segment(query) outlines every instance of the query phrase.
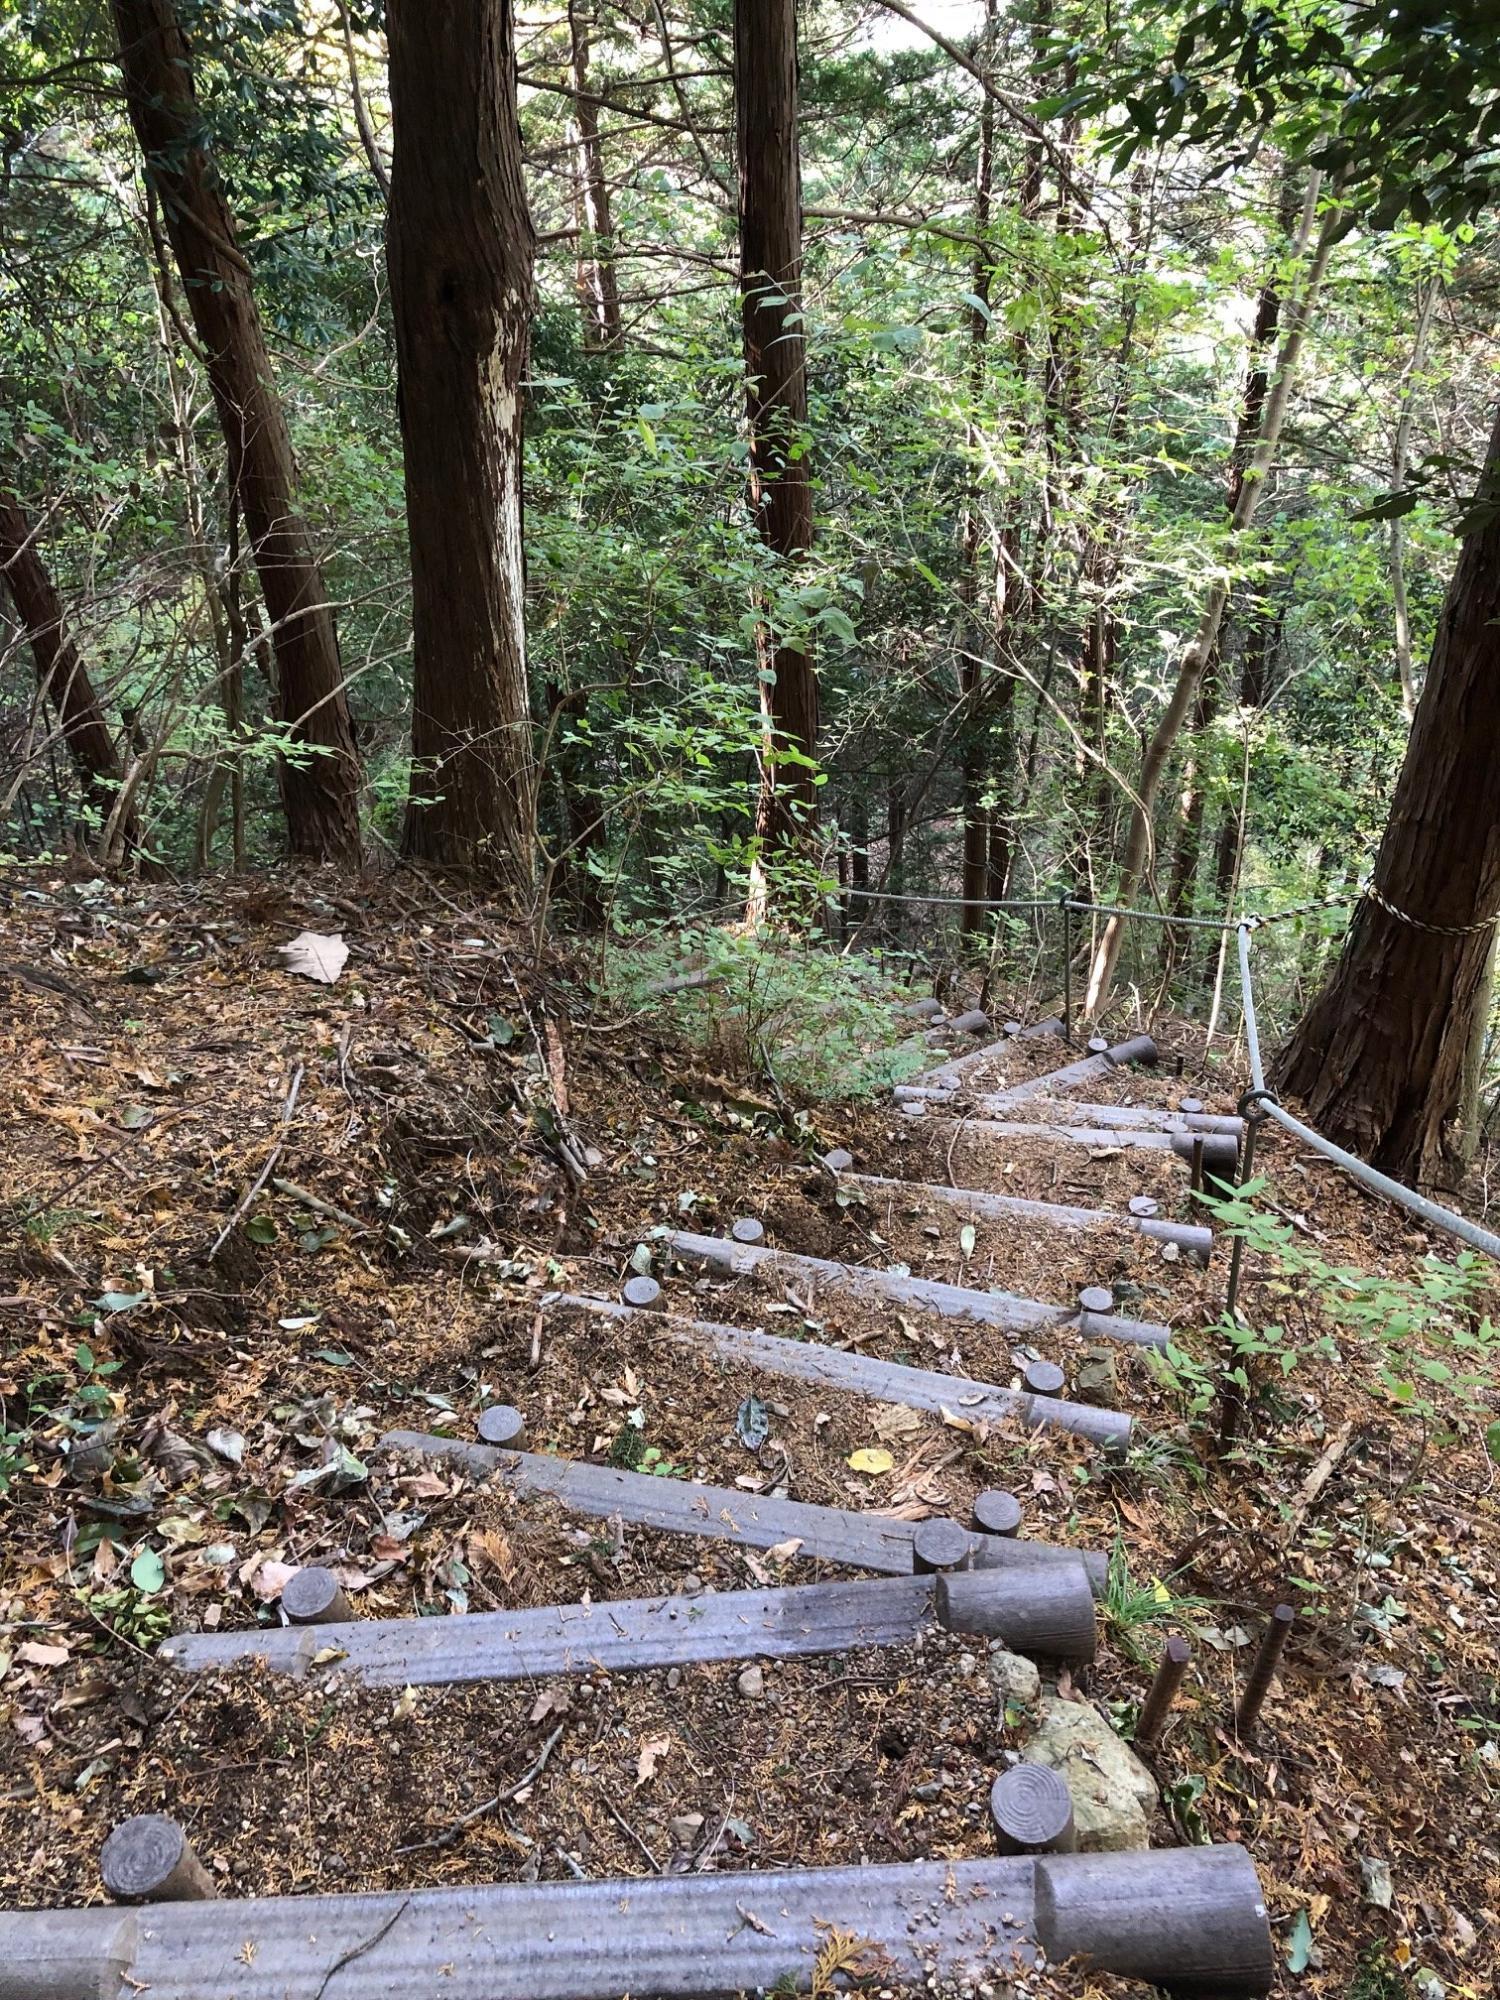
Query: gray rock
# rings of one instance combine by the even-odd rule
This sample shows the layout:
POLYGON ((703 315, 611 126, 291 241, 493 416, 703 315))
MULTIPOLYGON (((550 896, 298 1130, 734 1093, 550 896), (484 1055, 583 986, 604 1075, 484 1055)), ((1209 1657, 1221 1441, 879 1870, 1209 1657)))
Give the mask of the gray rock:
POLYGON ((1392 1908, 1393 1896, 1392 1872, 1389 1863, 1380 1857, 1367 1856, 1360 1859, 1359 1865, 1364 1896, 1366 1901, 1377 1907, 1388 1910, 1392 1908))
POLYGON ((1145 1767, 1092 1706, 1048 1696, 1041 1700, 1038 1727, 1022 1746, 1023 1759, 1055 1769, 1067 1785, 1072 1798, 1080 1851, 1099 1852, 1145 1849, 1149 1844, 1149 1816, 1158 1802, 1157 1785, 1145 1767))
POLYGON ((757 1698, 763 1695, 765 1686, 763 1669, 757 1665, 752 1665, 743 1670, 739 1676, 737 1684, 740 1693, 749 1698, 757 1698))
POLYGON ((1097 1347, 1085 1349, 1084 1356, 1075 1373, 1073 1392, 1076 1400, 1098 1407, 1117 1408, 1119 1401, 1118 1361, 1112 1350, 1097 1347))
POLYGON ((991 1683, 1003 1703, 1030 1706, 1038 1701, 1040 1694, 1040 1674, 1033 1661, 1000 1648, 991 1652, 988 1662, 988 1672, 991 1683))

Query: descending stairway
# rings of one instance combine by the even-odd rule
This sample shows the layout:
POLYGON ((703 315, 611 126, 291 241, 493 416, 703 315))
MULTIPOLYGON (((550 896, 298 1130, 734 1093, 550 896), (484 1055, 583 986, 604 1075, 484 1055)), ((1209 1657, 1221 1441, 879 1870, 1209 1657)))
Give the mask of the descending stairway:
MULTIPOLYGON (((1073 1854, 1071 1808, 1046 1820, 1052 1773, 1024 1765, 995 1783, 996 1858, 869 1867, 430 1889, 399 1893, 201 1904, 206 1879, 171 1821, 125 1821, 105 1853, 106 1885, 151 1907, 0 1915, 0 2000, 74 2000, 148 1990, 155 2000, 337 2000, 347 1990, 375 2000, 614 2000, 614 1995, 729 1996, 751 1989, 808 1990, 828 1925, 865 1941, 885 1986, 970 1989, 1074 1956, 1184 1995, 1261 1995, 1273 1978, 1269 1932, 1254 1866, 1239 1847, 1073 1854)), ((162 1661, 186 1673, 252 1660, 296 1679, 344 1675, 366 1685, 453 1685, 909 1646, 934 1632, 963 1633, 1045 1661, 1085 1664, 1095 1655, 1104 1554, 1029 1539, 1010 1494, 980 1493, 967 1520, 902 1517, 688 1482, 525 1450, 524 1414, 503 1405, 485 1412, 481 1440, 397 1430, 381 1441, 385 1453, 441 1461, 588 1516, 780 1554, 843 1573, 807 1583, 414 1620, 350 1618, 334 1578, 308 1569, 283 1601, 306 1621, 274 1630, 176 1634, 161 1647, 162 1661)), ((1118 1313, 1108 1286, 1090 1285, 1063 1302, 941 1281, 766 1245, 760 1221, 746 1218, 726 1237, 659 1231, 659 1281, 635 1275, 618 1298, 555 1291, 541 1301, 554 1322, 672 1343, 766 1375, 973 1422, 1057 1434, 1111 1453, 1128 1446, 1133 1419, 1093 1393, 1084 1343, 1103 1340, 1127 1353, 1166 1344, 1168 1326, 1118 1313), (807 1308, 815 1294, 910 1324, 973 1326, 998 1343, 996 1380, 975 1380, 741 1322, 788 1292, 807 1308), (713 1288, 714 1317, 697 1310, 702 1286, 713 1288)), ((990 1090, 1012 1035, 940 1064, 895 1096, 901 1113, 1066 1147, 1099 1138, 1149 1157, 1180 1150, 1197 1171, 1234 1150, 1236 1122, 1188 1108, 1140 1113, 1069 1096, 1157 1053, 1146 1036, 990 1090), (1003 1114, 1023 1108, 1045 1120, 1016 1124, 1003 1114)), ((1211 1233, 1140 1196, 1133 1212, 1110 1212, 859 1171, 847 1152, 820 1163, 826 1192, 873 1210, 944 1207, 978 1225, 1023 1222, 1043 1243, 1142 1239, 1196 1267, 1211 1257, 1211 1233)), ((1051 1021, 1021 1033, 1032 1043, 1060 1029, 1051 1021)))

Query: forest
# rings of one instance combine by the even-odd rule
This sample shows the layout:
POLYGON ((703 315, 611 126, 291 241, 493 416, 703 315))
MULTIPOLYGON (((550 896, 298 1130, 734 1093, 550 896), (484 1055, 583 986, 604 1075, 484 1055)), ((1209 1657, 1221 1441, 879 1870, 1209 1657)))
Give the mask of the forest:
POLYGON ((0 1996, 84 2000, 107 1990, 271 2000, 510 1993, 428 1896, 469 1887, 518 1938, 517 1996, 834 1991, 1481 1998, 1496 1904, 1498 1239, 1488 1225, 1500 1085, 1500 18, 1468 0, 0 0, 0 1023, 9 1154, 0 1189, 0 1816, 0 1996), (653 1885, 607 1964, 546 1956, 547 1885, 575 1886, 577 1936, 653 1885), (1015 1904, 1025 1964, 941 1916, 940 1866, 1015 1904), (264 1925, 222 1952, 199 1904, 240 1897, 264 1925), (567 1616, 619 1603, 580 1686, 567 1616), (182 1912, 125 1942, 108 1898, 182 1912), (303 1944, 292 1896, 320 1898, 324 1944, 303 1944), (922 1906, 927 1962, 889 1914, 922 1906), (699 1651, 665 1641, 685 1598, 699 1651))

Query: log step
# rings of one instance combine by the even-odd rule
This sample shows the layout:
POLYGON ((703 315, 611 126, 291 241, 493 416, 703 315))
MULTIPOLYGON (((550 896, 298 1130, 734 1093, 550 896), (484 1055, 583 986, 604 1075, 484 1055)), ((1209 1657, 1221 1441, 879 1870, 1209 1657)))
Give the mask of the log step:
POLYGON ((968 1990, 1044 1960, 1059 1964, 1083 1954, 1095 1968, 1181 1991, 1250 2000, 1269 1991, 1273 1975, 1272 1942, 1256 1870, 1242 1847, 1223 1846, 1134 1853, 943 1860, 832 1869, 697 1874, 581 1882, 478 1884, 359 1895, 271 1898, 0 1914, 0 2000, 92 2000, 127 1993, 174 2000, 338 2000, 345 1993, 367 2000, 613 2000, 624 1991, 672 2000, 729 2000, 746 1991, 808 1991, 831 1928, 869 1942, 884 1985, 968 1990))
POLYGON ((1063 1025, 1060 1019, 1051 1018, 1022 1029, 1014 1036, 1006 1035, 920 1074, 915 1080, 918 1085, 946 1085, 959 1086, 964 1076, 1002 1051, 1010 1040, 1062 1035, 1063 1025))
POLYGON ((1108 1076, 1120 1068, 1137 1064, 1154 1065, 1159 1057, 1156 1044, 1150 1036, 1142 1034, 1125 1039, 1109 1048, 1080 1059, 1053 1072, 1019 1082, 994 1095, 995 1105, 1009 1107, 1039 1096, 1050 1096, 1108 1076))
POLYGON ((1066 1231, 1113 1227, 1176 1244, 1181 1251, 1205 1266, 1210 1261, 1214 1236, 1209 1228, 1123 1213, 996 1194, 990 1192, 843 1171, 836 1175, 838 1186, 858 1189, 873 1198, 945 1205, 983 1219, 1001 1221, 1014 1217, 1066 1231))
POLYGON ((829 1285, 850 1294, 888 1301, 899 1306, 930 1309, 941 1316, 963 1318, 1015 1332, 1032 1333, 1054 1327, 1074 1326, 1088 1338, 1109 1337, 1129 1344, 1165 1347, 1171 1339, 1166 1326, 1105 1313, 1082 1312, 1078 1307, 1056 1307, 1006 1292, 982 1292, 937 1281, 912 1277, 685 1232, 671 1232, 665 1241, 672 1254, 686 1261, 697 1262, 736 1277, 761 1272, 783 1281, 829 1285))
MULTIPOLYGON (((1244 1120, 1232 1115, 1181 1112, 1146 1107, 1111 1105, 1070 1098, 1030 1098, 1033 1108, 1071 1123, 1136 1130, 1221 1134, 1238 1140, 1243 1135, 1244 1120)), ((972 1113, 984 1118, 1002 1118, 1014 1101, 1005 1095, 981 1095, 969 1101, 972 1113)))
MULTIPOLYGON (((598 1517, 617 1515, 634 1525, 765 1550, 795 1540, 799 1556, 892 1576, 914 1573, 913 1539, 920 1524, 886 1515, 763 1496, 538 1454, 506 1451, 438 1435, 400 1430, 385 1434, 377 1449, 388 1452, 409 1452, 456 1465, 477 1481, 496 1475, 515 1491, 553 1496, 567 1509, 598 1517)), ((970 1555, 976 1568, 1023 1569, 1038 1563, 1070 1565, 1081 1560, 1096 1596, 1106 1587, 1106 1557, 1046 1543, 974 1533, 970 1555)))
MULTIPOLYGON (((815 1656, 875 1646, 907 1644, 935 1628, 933 1578, 917 1575, 602 1602, 430 1618, 356 1620, 311 1631, 294 1627, 172 1636, 157 1651, 164 1664, 192 1671, 224 1667, 252 1657, 299 1679, 319 1670, 345 1672, 367 1685, 443 1685, 511 1681, 562 1674, 633 1671, 693 1663, 815 1656)), ((956 1621, 951 1611, 944 1628, 998 1636, 1009 1650, 1049 1659, 1092 1660, 1096 1644, 1094 1600, 1082 1562, 966 1572, 964 1581, 973 1601, 956 1621)))
POLYGON ((966 1134, 986 1138, 1028 1139, 1093 1147, 1111 1147, 1172 1153, 1191 1161, 1196 1144, 1202 1143, 1205 1168, 1217 1175, 1233 1175, 1238 1163, 1238 1144, 1231 1135, 1217 1132, 1159 1131, 1046 1122, 1032 1123, 965 1118, 961 1127, 966 1134))
POLYGON ((951 1410, 973 1420, 991 1423, 1010 1421, 1064 1430, 1111 1449, 1122 1450, 1128 1445, 1133 1421, 1122 1413, 965 1378, 931 1372, 816 1343, 710 1321, 655 1314, 648 1319, 617 1301, 570 1294, 544 1296, 543 1307, 637 1322, 648 1337, 663 1337, 685 1345, 706 1347, 720 1359, 829 1388, 938 1414, 951 1410))

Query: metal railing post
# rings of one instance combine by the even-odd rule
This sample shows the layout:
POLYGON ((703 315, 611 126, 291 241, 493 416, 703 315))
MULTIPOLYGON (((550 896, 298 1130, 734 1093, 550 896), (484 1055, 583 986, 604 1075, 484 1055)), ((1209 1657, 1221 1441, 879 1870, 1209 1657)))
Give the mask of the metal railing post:
POLYGON ((1072 890, 1064 890, 1060 898, 1063 920, 1063 1039, 1070 1047, 1073 1041, 1072 1024, 1072 890))

